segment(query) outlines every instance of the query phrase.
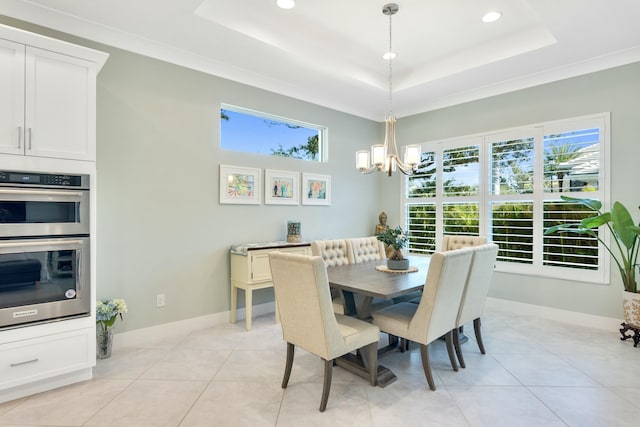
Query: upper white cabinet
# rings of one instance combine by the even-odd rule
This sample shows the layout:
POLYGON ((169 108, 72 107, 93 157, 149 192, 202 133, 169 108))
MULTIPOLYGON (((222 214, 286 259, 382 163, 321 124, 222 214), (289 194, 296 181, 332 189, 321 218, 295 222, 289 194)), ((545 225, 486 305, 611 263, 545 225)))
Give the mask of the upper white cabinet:
POLYGON ((3 95, 0 99, 0 153, 44 157, 95 161, 96 93, 96 75, 108 56, 104 53, 0 25, 0 91, 3 95))
POLYGON ((3 93, 0 97, 0 152, 11 154, 24 154, 24 112, 25 46, 20 44, 0 39, 0 93, 3 93))

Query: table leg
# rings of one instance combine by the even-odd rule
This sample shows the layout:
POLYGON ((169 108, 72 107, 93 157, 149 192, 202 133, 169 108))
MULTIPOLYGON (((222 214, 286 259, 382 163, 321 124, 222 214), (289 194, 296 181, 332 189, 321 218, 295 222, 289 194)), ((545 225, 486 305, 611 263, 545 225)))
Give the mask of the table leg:
POLYGON ((252 315, 252 290, 250 289, 245 289, 245 312, 246 316, 245 323, 246 330, 248 331, 251 329, 252 315))
MULTIPOLYGON (((349 353, 334 360, 337 365, 347 370, 368 380, 369 378, 369 371, 365 367, 361 357, 351 353, 349 353)), ((377 375, 377 386, 384 387, 396 381, 397 378, 394 373, 383 365, 378 364, 377 375)))
POLYGON ((236 316, 237 296, 237 289, 232 283, 231 286, 231 320, 230 318, 231 323, 236 323, 236 316))
POLYGON ((344 303, 344 314, 352 316, 357 314, 356 306, 355 302, 354 295, 352 292, 346 291, 342 291, 341 290, 344 303))

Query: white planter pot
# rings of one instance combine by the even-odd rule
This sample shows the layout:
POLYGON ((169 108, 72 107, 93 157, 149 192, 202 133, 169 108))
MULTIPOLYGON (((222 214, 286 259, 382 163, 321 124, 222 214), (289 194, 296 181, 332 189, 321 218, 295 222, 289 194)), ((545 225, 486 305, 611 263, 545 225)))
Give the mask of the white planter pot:
POLYGON ((640 328, 640 293, 635 293, 623 291, 623 304, 625 323, 632 326, 636 328, 640 328))

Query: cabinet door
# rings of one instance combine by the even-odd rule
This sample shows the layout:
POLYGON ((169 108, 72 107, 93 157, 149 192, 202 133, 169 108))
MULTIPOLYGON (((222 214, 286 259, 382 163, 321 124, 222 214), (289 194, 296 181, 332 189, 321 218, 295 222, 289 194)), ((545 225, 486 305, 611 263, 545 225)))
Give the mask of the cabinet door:
POLYGON ((84 160, 95 160, 95 115, 96 67, 94 63, 65 55, 31 47, 26 47, 26 109, 25 118, 26 128, 25 139, 27 155, 84 160))
POLYGON ((251 279, 253 282, 271 281, 271 275, 269 259, 269 251, 254 251, 251 255, 251 271, 252 275, 251 279))
POLYGON ((15 154, 24 154, 24 86, 25 46, 23 45, 0 39, 0 153, 15 154))

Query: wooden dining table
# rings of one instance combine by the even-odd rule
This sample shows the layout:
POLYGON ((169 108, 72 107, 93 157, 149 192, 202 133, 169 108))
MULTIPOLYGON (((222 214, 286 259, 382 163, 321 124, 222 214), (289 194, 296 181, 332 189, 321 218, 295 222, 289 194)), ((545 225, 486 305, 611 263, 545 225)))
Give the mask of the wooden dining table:
MULTIPOLYGON (((422 256, 408 256, 410 263, 410 272, 400 272, 380 271, 386 264, 386 260, 381 260, 337 266, 327 268, 329 283, 332 288, 340 290, 343 294, 345 314, 359 317, 365 319, 369 317, 373 297, 388 300, 414 294, 423 288, 429 265, 430 257, 422 256), (364 298, 363 302, 356 307, 354 294, 361 294, 364 298)), ((343 357, 337 359, 336 364, 367 379, 368 371, 359 355, 348 354, 343 357)), ((378 369, 378 385, 383 387, 395 381, 396 377, 391 370, 379 364, 378 369)), ((397 339, 379 350, 379 356, 391 350, 397 348, 397 339)))
POLYGON ((413 294, 422 289, 426 278, 430 257, 424 256, 404 256, 410 260, 410 269, 415 270, 410 272, 396 271, 381 271, 375 267, 386 267, 386 260, 378 260, 360 263, 329 267, 327 271, 330 286, 342 292, 344 298, 345 314, 354 315, 363 319, 368 317, 366 313, 362 311, 362 304, 358 308, 355 303, 354 294, 361 294, 365 299, 365 304, 370 302, 375 298, 389 300, 413 294))

